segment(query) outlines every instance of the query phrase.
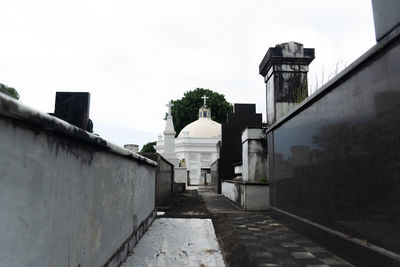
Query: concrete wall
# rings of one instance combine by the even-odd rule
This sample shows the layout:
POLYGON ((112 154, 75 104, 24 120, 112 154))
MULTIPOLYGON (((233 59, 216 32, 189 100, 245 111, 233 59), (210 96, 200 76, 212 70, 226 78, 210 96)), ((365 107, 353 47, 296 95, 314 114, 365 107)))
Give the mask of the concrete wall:
POLYGON ((227 180, 229 181, 221 181, 221 192, 225 197, 238 204, 239 205, 241 205, 241 199, 240 184, 227 180))
POLYGON ((156 206, 158 206, 164 202, 172 197, 173 191, 174 172, 174 168, 173 165, 163 158, 161 157, 160 161, 158 161, 158 165, 156 179, 156 206))
POLYGON ((35 111, 0 93, 0 130, 1 134, 0 155, 0 266, 103 266, 104 264, 117 265, 132 248, 137 239, 151 222, 154 212, 154 194, 156 163, 122 148, 116 146, 52 116, 35 111))
POLYGON ((174 181, 177 183, 182 183, 186 185, 187 183, 187 171, 186 167, 178 167, 180 168, 175 168, 175 176, 174 181))
POLYGON ((173 192, 176 193, 184 192, 186 188, 187 184, 187 175, 188 177, 187 168, 185 167, 176 167, 174 170, 174 187, 173 192))
POLYGON ((219 177, 218 171, 219 169, 219 158, 212 163, 210 167, 211 173, 211 185, 218 185, 219 177))
POLYGON ((173 193, 174 171, 174 165, 158 153, 141 152, 137 153, 148 158, 156 162, 157 162, 157 166, 155 186, 155 204, 157 208, 165 201, 171 198, 173 193))
POLYGON ((245 211, 264 211, 270 209, 269 192, 269 185, 261 183, 241 183, 240 186, 240 191, 241 195, 240 199, 241 201, 241 205, 245 211))
POLYGON ((221 191, 224 196, 230 200, 241 206, 245 211, 263 211, 268 210, 270 206, 269 195, 269 184, 265 183, 251 183, 240 181, 224 180, 226 181, 221 181, 221 191))
POLYGON ((254 129, 248 128, 243 131, 242 136, 242 163, 243 169, 242 171, 243 181, 251 182, 255 182, 264 181, 268 180, 268 162, 267 160, 268 156, 266 144, 266 136, 263 129, 254 129))

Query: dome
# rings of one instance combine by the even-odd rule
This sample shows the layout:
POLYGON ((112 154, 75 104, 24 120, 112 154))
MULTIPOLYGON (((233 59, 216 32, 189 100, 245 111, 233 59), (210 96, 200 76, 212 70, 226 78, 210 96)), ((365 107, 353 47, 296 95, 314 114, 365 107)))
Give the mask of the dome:
POLYGON ((178 138, 185 137, 191 137, 210 138, 214 138, 221 137, 221 124, 216 122, 212 120, 208 117, 200 117, 199 119, 189 124, 182 129, 178 136, 178 138))

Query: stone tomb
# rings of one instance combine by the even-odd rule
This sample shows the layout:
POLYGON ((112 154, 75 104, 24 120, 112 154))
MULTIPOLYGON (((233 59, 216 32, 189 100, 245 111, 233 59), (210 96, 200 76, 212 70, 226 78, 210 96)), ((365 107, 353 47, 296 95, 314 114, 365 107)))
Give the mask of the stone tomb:
POLYGON ((261 128, 262 126, 262 114, 256 113, 256 108, 255 104, 234 104, 234 112, 227 115, 227 122, 222 123, 221 142, 219 149, 219 160, 214 164, 218 164, 218 171, 213 172, 214 174, 218 173, 218 179, 212 177, 212 180, 218 180, 218 192, 221 193, 221 180, 232 180, 234 176, 234 165, 242 161, 242 146, 241 135, 243 130, 248 127, 261 128))
MULTIPOLYGON (((199 118, 195 121, 187 125, 182 129, 177 138, 174 138, 175 132, 173 129, 173 125, 172 116, 168 115, 167 120, 166 129, 164 132, 164 139, 160 136, 155 147, 156 151, 163 155, 171 155, 182 163, 185 162, 188 173, 187 180, 187 185, 198 185, 209 184, 211 180, 209 175, 210 171, 210 165, 217 157, 217 149, 216 145, 221 137, 221 125, 211 119, 211 111, 207 106, 206 100, 209 97, 203 96, 204 103, 199 109, 199 118)), ((186 174, 183 170, 179 170, 179 174, 177 177, 181 183, 186 174)), ((175 165, 175 169, 178 170, 177 165, 175 165)), ((170 161, 170 157, 165 156, 170 161)))
POLYGON ((242 179, 234 180, 224 180, 221 184, 222 189, 221 190, 223 195, 232 201, 240 205, 246 211, 261 211, 269 209, 270 205, 269 198, 268 167, 266 143, 266 137, 263 129, 251 128, 246 128, 242 134, 242 166, 241 164, 242 179))
POLYGON ((86 92, 56 92, 55 110, 54 113, 55 116, 72 124, 82 129, 92 132, 93 128, 93 124, 89 118, 90 102, 90 93, 86 92))
POLYGON ((308 66, 313 60, 315 52, 313 48, 303 48, 302 44, 294 42, 278 44, 274 47, 269 48, 259 67, 259 72, 264 78, 266 85, 266 94, 267 98, 266 105, 267 123, 269 127, 281 118, 308 96, 307 78, 308 66))

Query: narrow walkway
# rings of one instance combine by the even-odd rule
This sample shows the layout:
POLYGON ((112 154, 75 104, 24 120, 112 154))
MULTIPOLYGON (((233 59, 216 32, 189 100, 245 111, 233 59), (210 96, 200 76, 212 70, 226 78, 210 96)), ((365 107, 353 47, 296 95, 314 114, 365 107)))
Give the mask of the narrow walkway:
POLYGON ((337 266, 351 266, 350 264, 292 230, 283 224, 271 218, 267 212, 243 212, 241 209, 221 195, 218 195, 204 187, 200 187, 198 190, 201 197, 204 201, 207 209, 213 219, 216 234, 228 266, 337 266), (217 223, 226 223, 235 231, 227 230, 229 235, 221 233, 221 227, 217 223), (229 258, 238 254, 243 254, 238 258, 229 258), (243 248, 247 254, 248 255, 244 255, 243 248), (231 243, 233 238, 236 243, 231 243), (218 220, 218 216, 223 218, 218 220))
POLYGON ((211 219, 181 218, 157 218, 133 250, 134 252, 121 267, 168 266, 224 266, 224 262, 215 234, 213 225, 211 219))
POLYGON ((318 245, 292 230, 286 225, 270 217, 268 212, 245 212, 239 207, 221 195, 216 194, 211 187, 198 187, 198 189, 189 190, 182 194, 176 196, 170 209, 163 214, 159 216, 135 248, 134 253, 123 266, 223 266, 222 258, 218 258, 221 252, 226 265, 242 267, 253 266, 312 266, 316 267, 337 266, 352 266, 340 258, 334 255, 318 245), (204 240, 209 240, 209 245, 204 246, 204 240), (206 232, 213 232, 213 227, 216 235, 210 235, 206 232), (191 243, 196 243, 197 248, 193 247, 191 243), (218 240, 219 248, 214 246, 218 240))

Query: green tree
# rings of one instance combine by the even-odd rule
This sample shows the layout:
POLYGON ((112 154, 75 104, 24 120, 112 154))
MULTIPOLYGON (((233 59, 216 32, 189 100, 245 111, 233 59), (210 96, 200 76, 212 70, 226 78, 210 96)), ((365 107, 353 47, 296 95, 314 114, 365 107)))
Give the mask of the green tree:
POLYGON ((0 92, 2 92, 18 100, 20 99, 20 96, 16 89, 13 88, 0 83, 0 92))
POLYGON ((156 152, 155 148, 154 150, 154 145, 156 145, 156 144, 155 140, 154 142, 150 142, 144 145, 143 146, 141 150, 141 152, 156 152))
POLYGON ((198 112, 199 108, 203 105, 203 100, 201 97, 205 95, 208 97, 207 101, 207 105, 211 110, 211 116, 213 120, 220 123, 226 121, 226 115, 232 112, 233 109, 232 104, 226 101, 225 96, 211 90, 202 88, 197 88, 191 91, 185 92, 183 97, 178 100, 171 100, 174 105, 171 110, 175 130, 176 132, 176 137, 184 127, 188 124, 198 119, 198 112))

